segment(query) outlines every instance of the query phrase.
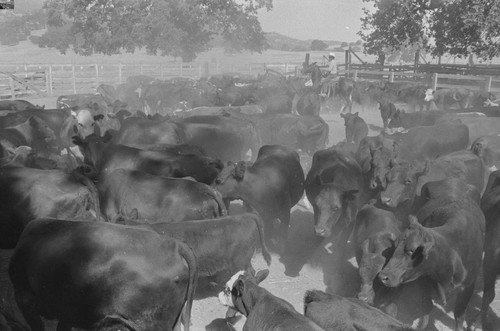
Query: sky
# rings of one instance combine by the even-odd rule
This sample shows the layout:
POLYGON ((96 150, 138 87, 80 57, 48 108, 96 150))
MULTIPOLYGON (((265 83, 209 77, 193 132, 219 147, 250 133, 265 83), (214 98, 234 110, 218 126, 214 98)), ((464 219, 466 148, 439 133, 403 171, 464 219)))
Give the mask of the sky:
POLYGON ((261 10, 259 13, 259 19, 264 32, 277 32, 287 36, 302 40, 312 39, 327 40, 334 40, 351 42, 361 38, 356 34, 360 29, 361 23, 360 19, 363 14, 362 8, 370 5, 360 0, 273 0, 273 8, 271 11, 261 10))

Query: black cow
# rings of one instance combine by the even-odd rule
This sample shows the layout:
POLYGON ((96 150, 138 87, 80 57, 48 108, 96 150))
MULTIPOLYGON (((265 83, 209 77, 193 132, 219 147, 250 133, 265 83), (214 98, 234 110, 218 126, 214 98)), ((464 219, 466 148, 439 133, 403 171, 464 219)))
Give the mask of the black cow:
POLYGON ((304 175, 297 152, 278 145, 267 145, 260 148, 257 159, 253 165, 246 162, 230 163, 223 169, 215 181, 215 187, 221 192, 224 199, 231 200, 240 199, 253 208, 263 217, 267 236, 273 237, 272 223, 277 217, 280 221, 280 236, 286 241, 289 225, 291 208, 299 201, 303 194, 304 175))
POLYGON ((388 124, 387 128, 395 128, 402 127, 408 129, 412 127, 421 126, 430 126, 435 124, 441 120, 446 114, 444 111, 420 111, 412 113, 405 113, 398 109, 392 115, 388 124))
POLYGON ((254 160, 262 143, 255 124, 250 121, 244 119, 231 116, 194 116, 175 121, 182 129, 185 136, 184 143, 201 147, 206 151, 208 155, 215 157, 225 162, 247 159, 246 155, 250 150, 252 155, 250 159, 254 160))
POLYGON ((17 303, 32 330, 45 330, 40 317, 59 320, 57 330, 69 330, 73 327, 97 330, 171 330, 179 328, 181 319, 185 329, 189 331, 191 308, 196 282, 196 262, 193 252, 184 244, 172 238, 160 235, 150 230, 105 223, 43 219, 30 223, 23 233, 11 260, 9 274, 15 290, 17 303))
POLYGON ((38 117, 37 116, 30 117, 24 122, 14 126, 0 129, 0 139, 1 143, 4 147, 15 148, 21 146, 30 146, 34 151, 46 154, 50 154, 51 150, 51 146, 54 146, 57 138, 54 132, 47 124, 47 123, 38 117))
POLYGON ((364 120, 358 115, 358 112, 353 114, 349 113, 343 114, 341 112, 340 116, 345 119, 344 120, 346 140, 348 142, 360 143, 361 140, 368 135, 368 126, 364 120))
POLYGON ((422 85, 417 85, 413 86, 403 87, 395 90, 391 97, 393 102, 400 103, 404 103, 410 106, 410 110, 414 113, 418 105, 420 111, 422 111, 425 107, 429 108, 430 104, 429 101, 431 100, 426 100, 426 95, 427 87, 422 85))
POLYGON ((298 97, 297 103, 296 107, 297 113, 303 116, 319 116, 321 107, 321 99, 320 95, 314 92, 310 92, 308 93, 304 93, 298 97))
POLYGON ((22 231, 27 224, 34 219, 40 217, 66 218, 70 219, 95 216, 99 217, 100 212, 98 195, 95 186, 86 178, 74 172, 70 174, 60 170, 42 170, 29 168, 13 167, 13 168, 0 168, 0 185, 2 192, 0 196, 0 213, 3 217, 0 222, 0 249, 9 249, 14 248, 22 231))
POLYGON ((284 300, 275 296, 265 289, 258 285, 268 276, 269 270, 258 271, 255 276, 245 271, 241 271, 235 274, 227 283, 224 291, 219 293, 219 299, 220 303, 237 311, 243 314, 247 319, 243 328, 245 330, 267 330, 271 331, 288 330, 323 330, 318 325, 296 311, 291 304, 284 300))
POLYGON ((25 100, 0 100, 0 110, 25 111, 23 110, 44 110, 44 105, 43 107, 36 105, 33 104, 25 100))
POLYGON ((125 169, 142 171, 154 175, 168 177, 183 177, 190 176, 201 183, 211 184, 222 169, 223 165, 220 161, 209 157, 199 156, 191 154, 185 155, 171 152, 151 151, 143 150, 122 145, 114 145, 110 143, 111 135, 107 134, 102 137, 92 134, 83 139, 77 136, 73 138, 74 143, 78 145, 84 157, 84 162, 88 165, 95 168, 98 173, 104 170, 110 171, 114 169, 125 169))
POLYGON ((192 220, 188 222, 174 223, 157 222, 146 225, 157 232, 177 239, 185 243, 192 249, 197 260, 198 280, 197 295, 207 293, 212 295, 211 289, 214 283, 223 286, 228 279, 238 271, 243 270, 254 273, 251 261, 256 249, 260 246, 262 255, 269 266, 272 258, 267 250, 264 239, 264 233, 262 219, 255 213, 245 213, 209 220, 192 220))
POLYGON ((304 186, 307 197, 314 209, 314 217, 315 231, 318 236, 330 237, 332 233, 332 229, 340 227, 342 232, 347 231, 347 233, 343 233, 342 237, 347 241, 353 225, 355 215, 359 206, 363 205, 363 178, 361 169, 354 158, 342 152, 331 149, 317 151, 313 157, 311 169, 307 175, 304 186))
POLYGON ((304 315, 313 321, 325 330, 331 331, 344 330, 372 330, 376 331, 399 330, 413 330, 410 326, 406 326, 401 322, 379 310, 355 298, 345 298, 339 295, 331 294, 316 290, 311 290, 306 292, 304 299, 304 315))
POLYGON ((191 180, 185 179, 168 178, 151 175, 140 171, 121 169, 116 169, 111 171, 101 172, 97 184, 101 200, 102 211, 109 221, 115 221, 121 216, 128 218, 167 222, 179 222, 196 219, 209 219, 227 215, 227 211, 222 200, 221 194, 208 185, 191 180))
POLYGON ((483 330, 487 328, 487 315, 489 306, 495 297, 495 284, 497 276, 500 274, 500 239, 500 216, 500 170, 496 170, 490 174, 486 189, 481 200, 481 208, 484 213, 486 221, 486 230, 484 248, 483 273, 484 281, 483 297, 481 310, 483 330))
POLYGON ((427 161, 425 165, 421 165, 414 163, 403 162, 395 165, 389 170, 387 177, 387 186, 380 196, 380 201, 388 207, 395 208, 407 202, 407 208, 412 205, 416 195, 420 195, 422 186, 427 182, 434 181, 450 177, 458 178, 467 183, 476 187, 479 192, 482 192, 485 180, 485 168, 480 158, 468 151, 459 151, 443 156, 431 161, 427 161))
POLYGON ((446 304, 446 299, 452 290, 457 290, 457 297, 454 312, 456 328, 462 330, 464 313, 473 292, 476 279, 480 271, 485 225, 484 215, 478 205, 464 189, 464 193, 455 192, 450 196, 443 194, 436 198, 432 198, 419 209, 419 220, 411 215, 409 227, 398 237, 395 253, 379 274, 379 278, 386 286, 395 287, 426 275, 435 282, 440 297, 446 304))
POLYGON ((355 228, 353 234, 355 248, 356 258, 359 268, 359 272, 361 280, 361 288, 358 294, 358 298, 369 304, 373 305, 375 294, 373 283, 379 272, 385 264, 387 259, 392 256, 395 246, 395 239, 400 235, 399 224, 392 212, 377 208, 370 204, 361 208, 357 214, 355 228))
POLYGON ((233 115, 239 117, 252 121, 257 129, 263 145, 272 145, 276 144, 285 146, 291 149, 297 150, 299 149, 306 153, 312 155, 317 149, 325 148, 328 142, 329 128, 328 124, 319 116, 303 116, 292 114, 259 114, 247 115, 243 114, 237 115, 233 115))

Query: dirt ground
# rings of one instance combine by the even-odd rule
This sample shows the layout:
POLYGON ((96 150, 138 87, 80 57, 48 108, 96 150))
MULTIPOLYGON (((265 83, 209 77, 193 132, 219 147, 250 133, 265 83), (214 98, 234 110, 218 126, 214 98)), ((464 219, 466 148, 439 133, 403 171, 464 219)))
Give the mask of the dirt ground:
MULTIPOLYGON (((298 277, 292 277, 285 275, 285 266, 279 261, 279 257, 276 253, 272 253, 273 260, 269 268, 265 263, 261 255, 257 254, 253 260, 253 265, 256 270, 270 268, 270 275, 260 285, 275 295, 291 303, 299 312, 303 312, 303 298, 305 291, 311 289, 328 290, 337 289, 344 295, 354 296, 359 286, 359 279, 351 248, 349 261, 339 266, 334 264, 335 253, 329 254, 324 248, 324 242, 317 242, 313 233, 313 213, 301 202, 293 210, 291 222, 290 239, 296 246, 294 250, 295 257, 292 262, 294 271, 301 271, 298 277)), ((226 308, 220 305, 216 296, 194 301, 192 313, 192 330, 196 331, 207 330, 228 330, 224 320, 226 308)), ((339 112, 322 112, 322 116, 330 126, 330 145, 335 144, 345 138, 343 119, 339 116, 339 112)), ((433 310, 429 330, 454 330, 453 316, 448 307, 447 312, 440 306, 433 310)), ((375 135, 380 132, 382 124, 379 112, 375 110, 360 112, 360 116, 369 124, 370 130, 369 135, 375 135)), ((500 330, 500 282, 496 288, 497 297, 490 307, 489 318, 491 325, 491 330, 500 330)), ((469 319, 478 315, 481 302, 481 294, 478 290, 469 306, 469 319)), ((29 101, 51 108, 55 107, 55 98, 32 99, 29 101)), ((241 318, 236 326, 236 330, 241 330, 245 318, 241 318)), ((238 211, 240 205, 232 204, 232 211, 238 211)), ((478 284, 476 289, 482 289, 482 284, 478 284)), ((358 111, 354 107, 353 112, 358 111)))

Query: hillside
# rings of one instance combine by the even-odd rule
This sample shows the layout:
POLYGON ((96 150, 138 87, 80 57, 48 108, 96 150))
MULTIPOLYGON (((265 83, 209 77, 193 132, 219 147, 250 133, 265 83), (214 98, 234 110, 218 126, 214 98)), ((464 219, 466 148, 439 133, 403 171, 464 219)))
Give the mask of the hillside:
MULTIPOLYGON (((271 49, 279 50, 292 51, 306 51, 310 50, 312 39, 306 40, 301 40, 286 36, 279 33, 272 32, 265 33, 267 41, 271 49)), ((323 40, 328 46, 334 47, 339 45, 342 43, 339 41, 333 41, 323 40)))

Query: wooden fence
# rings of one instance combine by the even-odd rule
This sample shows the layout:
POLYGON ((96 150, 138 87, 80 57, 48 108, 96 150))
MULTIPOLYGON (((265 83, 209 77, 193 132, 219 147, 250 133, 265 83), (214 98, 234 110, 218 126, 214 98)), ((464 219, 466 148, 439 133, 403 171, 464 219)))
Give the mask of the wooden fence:
MULTIPOLYGON (((48 96, 78 93, 93 93, 100 84, 118 85, 125 82, 127 77, 141 74, 164 80, 175 77, 189 77, 195 79, 212 75, 226 73, 233 73, 256 76, 265 72, 269 69, 284 75, 297 75, 302 63, 251 63, 226 65, 204 62, 206 63, 176 63, 154 64, 87 64, 83 65, 67 64, 0 64, 0 98, 20 98, 32 95, 48 96)), ((339 73, 354 79, 400 81, 412 81, 428 85, 433 88, 455 87, 460 86, 475 90, 482 90, 494 92, 500 92, 500 76, 455 75, 457 74, 415 72, 414 66, 392 66, 368 65, 339 65, 339 73)))
POLYGON ((67 64, 0 64, 0 98, 15 98, 28 96, 34 94, 39 94, 51 96, 78 93, 93 93, 100 84, 118 85, 126 82, 127 77, 137 75, 147 75, 157 79, 164 80, 175 77, 187 77, 195 79, 212 75, 227 73, 235 73, 254 76, 265 73, 267 68, 285 75, 295 75, 302 63, 255 63, 223 65, 215 63, 205 63, 177 63, 155 64, 87 64, 83 65, 67 64))

